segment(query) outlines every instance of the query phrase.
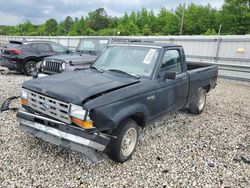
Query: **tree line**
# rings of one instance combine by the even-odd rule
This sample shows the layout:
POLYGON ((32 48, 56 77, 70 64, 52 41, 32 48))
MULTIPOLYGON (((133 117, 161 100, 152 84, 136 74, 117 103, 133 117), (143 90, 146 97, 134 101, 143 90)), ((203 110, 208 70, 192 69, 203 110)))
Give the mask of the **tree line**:
POLYGON ((0 35, 39 36, 58 36, 67 35, 71 36, 118 35, 142 35, 146 36, 151 35, 177 35, 181 34, 186 35, 205 35, 228 34, 240 34, 238 35, 250 34, 250 0, 225 0, 225 1, 221 8, 219 9, 212 8, 211 5, 202 5, 190 4, 187 6, 184 4, 180 4, 175 10, 169 10, 163 7, 159 11, 157 14, 150 10, 143 8, 137 12, 125 13, 121 18, 109 16, 104 8, 99 8, 88 13, 87 17, 74 18, 67 16, 63 21, 58 22, 53 18, 49 19, 43 24, 38 25, 32 24, 29 20, 15 26, 0 26, 0 35))

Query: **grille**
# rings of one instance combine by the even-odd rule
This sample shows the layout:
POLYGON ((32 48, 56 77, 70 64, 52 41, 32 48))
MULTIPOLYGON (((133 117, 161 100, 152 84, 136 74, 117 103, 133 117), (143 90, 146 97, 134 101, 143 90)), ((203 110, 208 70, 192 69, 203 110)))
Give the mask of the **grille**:
POLYGON ((55 73, 59 73, 61 72, 60 68, 62 63, 63 63, 63 61, 53 60, 46 60, 46 65, 44 66, 43 64, 42 70, 43 68, 43 72, 52 74, 55 73))
POLYGON ((71 123, 71 120, 69 114, 69 109, 70 105, 66 103, 50 98, 46 96, 42 95, 30 91, 26 91, 28 92, 28 103, 30 107, 42 113, 52 117, 66 123, 71 123))

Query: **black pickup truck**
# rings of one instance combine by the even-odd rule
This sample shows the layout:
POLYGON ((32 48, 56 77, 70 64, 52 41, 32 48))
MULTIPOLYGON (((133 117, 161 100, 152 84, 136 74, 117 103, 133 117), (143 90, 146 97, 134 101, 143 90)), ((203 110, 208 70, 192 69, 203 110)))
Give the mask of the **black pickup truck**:
POLYGON ((89 69, 79 70, 31 80, 24 83, 22 89, 21 100, 22 108, 18 111, 17 116, 21 129, 31 133, 35 136, 64 147, 74 149, 76 145, 86 146, 92 148, 102 151, 106 151, 109 157, 117 162, 124 162, 130 159, 135 150, 138 141, 139 127, 145 127, 152 120, 161 115, 181 109, 186 108, 192 113, 199 114, 203 111, 206 103, 206 94, 216 86, 218 71, 217 67, 212 65, 206 65, 193 62, 186 62, 184 52, 182 46, 171 44, 143 43, 134 43, 132 44, 115 44, 111 45, 106 49, 89 69))

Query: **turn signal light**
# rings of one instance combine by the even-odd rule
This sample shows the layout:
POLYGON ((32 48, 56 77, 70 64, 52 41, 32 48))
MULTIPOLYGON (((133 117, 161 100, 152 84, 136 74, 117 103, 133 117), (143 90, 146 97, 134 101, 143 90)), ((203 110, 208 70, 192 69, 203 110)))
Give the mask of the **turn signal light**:
POLYGON ((86 121, 73 117, 71 117, 71 121, 78 125, 79 126, 85 129, 89 129, 93 128, 93 122, 91 121, 86 121))
POLYGON ((20 103, 21 101, 21 105, 23 105, 27 106, 28 104, 28 100, 23 98, 22 97, 20 103))

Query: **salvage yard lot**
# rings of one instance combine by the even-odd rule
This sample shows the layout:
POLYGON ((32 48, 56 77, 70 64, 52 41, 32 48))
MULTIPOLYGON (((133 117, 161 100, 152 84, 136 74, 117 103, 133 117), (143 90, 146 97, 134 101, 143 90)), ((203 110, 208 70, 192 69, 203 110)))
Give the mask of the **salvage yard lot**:
MULTIPOLYGON (((198 186, 217 187, 221 186, 240 187, 250 187, 250 181, 250 132, 250 86, 223 80, 219 80, 217 88, 208 94, 207 106, 204 112, 198 116, 192 115, 185 112, 180 112, 165 116, 152 123, 146 129, 142 130, 138 147, 132 159, 124 164, 113 163, 104 153, 97 153, 99 163, 93 163, 80 154, 60 148, 21 132, 15 119, 15 111, 10 111, 0 114, 0 187, 33 187, 37 186, 44 187, 60 187, 115 186, 136 187, 155 186, 159 187, 168 186, 198 186)), ((32 78, 10 72, 0 76, 0 104, 9 96, 19 95, 22 82, 32 78)), ((20 107, 16 100, 12 107, 20 107)))

